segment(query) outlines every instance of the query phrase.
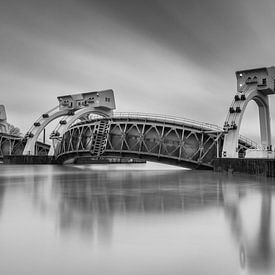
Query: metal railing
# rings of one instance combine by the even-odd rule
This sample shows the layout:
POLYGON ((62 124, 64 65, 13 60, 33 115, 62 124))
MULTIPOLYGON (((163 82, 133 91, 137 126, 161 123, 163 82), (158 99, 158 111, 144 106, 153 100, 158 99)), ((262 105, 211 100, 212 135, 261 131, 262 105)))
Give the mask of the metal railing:
POLYGON ((239 135, 239 139, 244 142, 256 148, 260 148, 261 146, 256 142, 242 135, 239 135))
POLYGON ((203 129, 219 131, 223 131, 222 128, 214 124, 196 121, 191 119, 174 116, 159 114, 148 113, 130 112, 114 112, 113 117, 116 118, 122 117, 123 118, 137 118, 150 119, 150 120, 154 119, 158 119, 169 122, 187 124, 191 126, 196 126, 203 129))

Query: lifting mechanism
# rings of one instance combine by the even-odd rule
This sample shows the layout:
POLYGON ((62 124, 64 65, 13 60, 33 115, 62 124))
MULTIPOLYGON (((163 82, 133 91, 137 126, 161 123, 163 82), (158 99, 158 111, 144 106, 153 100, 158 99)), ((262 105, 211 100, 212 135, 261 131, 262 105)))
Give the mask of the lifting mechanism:
MULTIPOLYGON (((54 155, 54 149, 58 144, 63 135, 70 126, 78 120, 87 118, 89 114, 96 114, 104 117, 108 117, 112 116, 115 106, 115 102, 113 90, 106 90, 61 96, 58 97, 59 105, 51 110, 42 114, 33 124, 33 125, 25 136, 26 141, 26 145, 23 152, 23 155, 35 155, 35 144, 38 138, 41 133, 49 123, 56 119, 63 117, 59 122, 57 127, 50 137, 52 139, 53 143, 50 150, 49 155, 54 155)), ((96 147, 95 151, 100 152, 101 150, 96 147)), ((97 141, 97 146, 101 142, 97 141)))
POLYGON ((271 67, 267 68, 262 68, 240 71, 236 71, 237 85, 237 93, 235 96, 229 109, 223 129, 225 133, 222 156, 225 158, 238 158, 238 148, 239 132, 245 110, 248 104, 252 100, 256 101, 259 111, 260 124, 261 146, 261 150, 266 151, 271 150, 271 139, 270 116, 268 96, 275 93, 274 80, 275 82, 275 67, 271 67))

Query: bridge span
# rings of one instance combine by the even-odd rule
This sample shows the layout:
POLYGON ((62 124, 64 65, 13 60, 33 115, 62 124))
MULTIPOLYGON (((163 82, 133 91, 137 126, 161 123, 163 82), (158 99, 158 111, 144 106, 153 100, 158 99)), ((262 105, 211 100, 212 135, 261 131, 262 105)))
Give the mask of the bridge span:
MULTIPOLYGON (((224 137, 224 133, 223 129, 213 124, 198 122, 193 120, 175 117, 152 114, 130 113, 114 113, 113 117, 105 118, 97 118, 89 121, 85 121, 72 125, 64 134, 62 139, 56 147, 55 155, 58 161, 63 163, 66 160, 81 156, 92 156, 96 157, 105 156, 114 156, 140 158, 150 161, 156 161, 164 163, 182 166, 195 169, 213 169, 212 162, 215 157, 221 157, 224 137)), ((238 147, 239 154, 243 154, 247 148, 256 148, 257 144, 246 138, 240 136, 238 147)))
MULTIPOLYGON (((0 105, 0 160, 2 160, 3 156, 8 155, 22 155, 24 149, 27 142, 27 140, 20 135, 20 130, 12 125, 8 123, 7 118, 6 110, 4 105, 0 105)), ((50 146, 41 142, 37 140, 36 139, 34 146, 34 150, 36 155, 47 155, 50 148, 50 146)))
MULTIPOLYGON (((18 156, 22 155, 27 141, 23 138, 21 136, 13 135, 5 133, 0 133, 0 159, 7 155, 11 155, 18 156)), ((50 149, 50 145, 44 143, 40 141, 36 141, 35 146, 35 151, 36 155, 47 155, 50 149)))

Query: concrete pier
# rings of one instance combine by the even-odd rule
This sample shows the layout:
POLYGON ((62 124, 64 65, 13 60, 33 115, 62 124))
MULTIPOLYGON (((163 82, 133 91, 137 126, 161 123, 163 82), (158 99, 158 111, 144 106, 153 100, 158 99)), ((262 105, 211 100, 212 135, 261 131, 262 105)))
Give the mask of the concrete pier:
POLYGON ((262 159, 256 158, 243 159, 237 158, 216 158, 213 163, 214 167, 214 171, 218 172, 239 173, 244 173, 254 175, 259 175, 269 177, 275 177, 275 159, 266 158, 266 159, 260 158, 262 159))

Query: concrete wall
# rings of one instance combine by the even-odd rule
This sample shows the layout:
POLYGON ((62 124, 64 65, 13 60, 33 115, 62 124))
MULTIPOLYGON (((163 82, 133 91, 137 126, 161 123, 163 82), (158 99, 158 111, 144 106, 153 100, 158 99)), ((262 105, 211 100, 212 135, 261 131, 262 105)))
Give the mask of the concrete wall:
POLYGON ((4 164, 55 164, 55 162, 54 157, 46 156, 27 156, 21 155, 17 156, 11 155, 6 155, 8 156, 4 156, 3 159, 4 164))
POLYGON ((248 159, 226 158, 218 158, 220 159, 215 159, 213 163, 214 167, 214 171, 219 172, 240 173, 244 173, 254 175, 259 175, 269 177, 275 177, 275 159, 248 159))

